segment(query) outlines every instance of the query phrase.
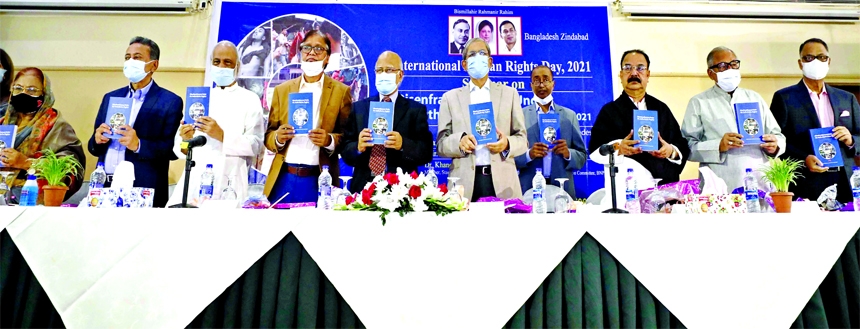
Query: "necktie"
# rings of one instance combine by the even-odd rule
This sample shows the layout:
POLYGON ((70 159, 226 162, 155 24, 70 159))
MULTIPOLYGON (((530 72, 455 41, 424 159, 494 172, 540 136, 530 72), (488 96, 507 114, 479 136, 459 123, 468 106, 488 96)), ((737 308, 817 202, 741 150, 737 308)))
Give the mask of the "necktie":
MULTIPOLYGON (((386 154, 384 145, 379 144, 375 144, 372 148, 369 166, 371 170, 373 176, 379 175, 384 172, 386 164, 386 154)), ((385 96, 382 101, 385 102, 391 102, 391 99, 387 96, 385 96)))

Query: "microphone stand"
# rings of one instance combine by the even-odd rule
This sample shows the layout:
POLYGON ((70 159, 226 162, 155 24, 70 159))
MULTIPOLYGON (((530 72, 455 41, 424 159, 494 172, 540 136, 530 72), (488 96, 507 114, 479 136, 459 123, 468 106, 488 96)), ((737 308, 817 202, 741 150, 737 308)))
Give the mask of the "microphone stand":
POLYGON ((616 184, 615 180, 616 174, 618 170, 615 165, 614 152, 609 154, 609 165, 611 188, 612 206, 613 207, 602 212, 605 213, 629 213, 626 210, 617 208, 617 203, 616 184))
POLYGON ((182 197, 182 203, 169 206, 169 208, 199 208, 192 205, 187 204, 188 191, 191 171, 195 164, 192 160, 192 147, 187 147, 186 157, 185 172, 184 187, 182 197))

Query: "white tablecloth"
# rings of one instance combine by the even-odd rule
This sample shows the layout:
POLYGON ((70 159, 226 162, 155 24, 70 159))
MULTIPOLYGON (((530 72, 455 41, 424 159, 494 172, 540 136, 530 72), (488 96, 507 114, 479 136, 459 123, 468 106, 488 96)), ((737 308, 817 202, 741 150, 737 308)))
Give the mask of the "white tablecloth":
POLYGON ((184 327, 227 287, 291 230, 367 328, 473 327, 502 327, 586 231, 605 247, 686 326, 691 328, 760 327, 787 327, 794 320, 860 226, 860 217, 855 213, 829 213, 816 216, 789 214, 684 216, 680 215, 509 215, 473 212, 437 217, 431 214, 391 215, 386 226, 381 226, 377 213, 355 212, 322 212, 312 209, 283 211, 158 209, 136 210, 29 208, 8 227, 8 231, 69 328, 109 327, 136 328, 184 327))

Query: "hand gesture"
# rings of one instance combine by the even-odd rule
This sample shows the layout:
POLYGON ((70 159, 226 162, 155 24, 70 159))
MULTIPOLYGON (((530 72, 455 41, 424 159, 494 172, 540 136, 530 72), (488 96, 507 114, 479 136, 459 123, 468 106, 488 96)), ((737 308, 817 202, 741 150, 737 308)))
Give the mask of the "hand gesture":
POLYGON ((477 146, 477 142, 474 136, 470 134, 466 134, 461 138, 460 142, 459 147, 461 151, 467 154, 470 154, 474 152, 477 146))
POLYGON ((358 139, 358 143, 357 148, 360 153, 362 153, 373 146, 372 141, 372 135, 370 129, 366 128, 359 133, 358 139))
POLYGON ((850 131, 846 127, 842 126, 838 126, 833 128, 832 133, 833 131, 833 137, 847 146, 851 148, 854 144, 854 141, 850 131))
POLYGON ((621 141, 615 144, 616 151, 617 149, 620 155, 629 156, 642 153, 641 147, 637 147, 634 145, 640 144, 638 140, 632 140, 633 134, 633 130, 631 130, 629 134, 621 141))
POLYGON ((568 147, 567 143, 565 139, 556 139, 553 144, 554 144, 552 151, 555 154, 561 155, 564 159, 566 159, 570 158, 570 151, 568 147))
POLYGON ((488 149, 492 154, 496 154, 500 153, 506 149, 508 145, 508 141, 506 136, 497 129, 496 128, 496 132, 498 137, 498 141, 494 143, 487 144, 488 149))
POLYGON ((215 120, 210 117, 206 116, 202 116, 197 119, 198 127, 200 131, 217 140, 223 142, 223 138, 224 132, 215 120))
POLYGON ((279 144, 284 144, 295 136, 295 129, 291 126, 287 124, 282 124, 278 129, 276 133, 276 139, 279 144))
POLYGON ((110 134, 111 132, 111 128, 106 123, 102 123, 96 130, 94 134, 96 144, 104 144, 109 142, 110 138, 103 136, 106 133, 110 134))
POLYGON ((122 136, 119 140, 120 144, 124 146, 128 149, 137 152, 139 145, 139 140, 134 129, 130 126, 126 125, 121 125, 116 133, 122 136))
POLYGON ((760 144, 760 147, 768 154, 772 155, 777 153, 778 149, 778 145, 776 136, 771 134, 766 134, 762 136, 762 141, 765 143, 760 144))
POLYGON ((532 159, 536 159, 541 158, 547 155, 548 153, 548 147, 545 143, 537 142, 530 148, 529 153, 529 157, 532 159))
POLYGON ((663 159, 667 159, 673 156, 675 152, 674 148, 675 147, 663 140, 659 132, 658 133, 659 144, 661 145, 660 150, 654 151, 649 151, 648 153, 657 158, 663 159))
POLYGON ((726 152, 731 149, 738 148, 742 148, 743 144, 742 135, 735 133, 725 133, 720 142, 719 149, 720 152, 726 152))
POLYGON ((316 128, 309 132, 308 137, 313 144, 321 148, 325 147, 331 143, 331 137, 325 130, 320 128, 316 128))
POLYGON ((387 139, 384 144, 385 147, 388 148, 396 150, 401 150, 402 146, 402 141, 403 141, 402 137, 400 133, 396 131, 393 131, 386 133, 387 139))
POLYGON ((822 173, 827 171, 827 167, 823 167, 823 164, 816 156, 812 155, 808 155, 805 160, 805 163, 810 172, 817 173, 822 173))

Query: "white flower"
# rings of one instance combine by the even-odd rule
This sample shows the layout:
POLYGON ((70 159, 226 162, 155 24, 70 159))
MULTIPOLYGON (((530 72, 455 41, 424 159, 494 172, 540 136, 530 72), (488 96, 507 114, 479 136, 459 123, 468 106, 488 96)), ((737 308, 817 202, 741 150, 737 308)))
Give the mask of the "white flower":
POLYGON ((414 211, 417 212, 423 212, 428 210, 428 206, 424 203, 425 198, 422 194, 422 196, 416 199, 411 199, 410 197, 410 202, 414 211))

